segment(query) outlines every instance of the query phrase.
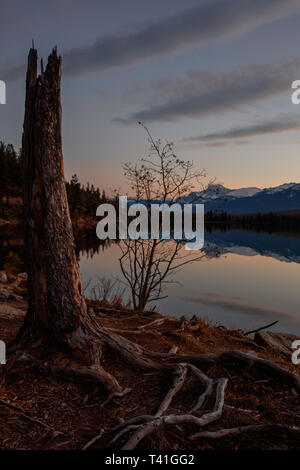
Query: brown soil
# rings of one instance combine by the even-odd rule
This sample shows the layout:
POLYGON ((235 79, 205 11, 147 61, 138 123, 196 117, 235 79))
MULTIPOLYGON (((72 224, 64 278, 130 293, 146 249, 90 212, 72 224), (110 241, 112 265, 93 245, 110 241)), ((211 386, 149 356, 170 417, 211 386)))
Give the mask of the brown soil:
MULTIPOLYGON (((16 411, 0 405, 0 449, 80 449, 103 428, 107 431, 95 447, 103 448, 114 435, 109 431, 122 421, 136 416, 155 412, 172 382, 172 374, 164 372, 144 372, 132 368, 111 352, 105 351, 103 362, 104 368, 117 377, 121 386, 133 388, 129 394, 121 398, 116 398, 102 409, 101 404, 107 396, 104 388, 74 384, 55 378, 36 365, 35 361, 15 364, 10 369, 10 357, 6 366, 0 366, 5 373, 0 390, 0 398, 22 409, 26 414, 43 422, 64 433, 52 440, 48 431, 37 424, 27 421, 16 411)), ((222 418, 204 430, 213 430, 251 424, 286 424, 292 426, 300 426, 300 401, 287 386, 246 368, 241 370, 233 369, 229 363, 228 366, 205 368, 204 372, 211 377, 228 377, 229 381, 225 402, 226 406, 222 418), (254 413, 246 413, 236 408, 252 409, 254 413)), ((214 353, 234 349, 253 353, 276 362, 297 374, 298 370, 291 362, 276 356, 271 350, 258 346, 240 331, 219 328, 195 318, 189 321, 168 319, 162 324, 152 327, 150 332, 146 329, 139 333, 122 334, 150 351, 168 352, 172 346, 176 345, 180 354, 214 353), (152 335, 151 331, 159 331, 159 336, 152 335)), ((174 427, 164 428, 144 439, 136 449, 176 450, 181 449, 300 449, 299 437, 285 433, 251 433, 213 441, 203 438, 190 442, 188 436, 199 430, 186 426, 182 429, 174 427)), ((160 315, 141 316, 131 312, 123 313, 112 309, 112 313, 95 313, 95 317, 100 325, 121 330, 138 330, 139 326, 148 323, 160 315)), ((189 375, 186 384, 174 399, 168 412, 178 414, 190 408, 201 391, 199 383, 189 375)), ((23 317, 9 319, 0 317, 0 338, 8 343, 15 337, 22 323, 23 317)), ((39 358, 45 365, 55 363, 55 353, 50 346, 39 349, 39 358)), ((25 302, 10 302, 15 307, 25 310, 25 302)), ((89 302, 90 308, 98 306, 93 302, 89 302)), ((205 409, 211 408, 209 400, 205 409)), ((119 440, 118 447, 125 441, 119 440)))

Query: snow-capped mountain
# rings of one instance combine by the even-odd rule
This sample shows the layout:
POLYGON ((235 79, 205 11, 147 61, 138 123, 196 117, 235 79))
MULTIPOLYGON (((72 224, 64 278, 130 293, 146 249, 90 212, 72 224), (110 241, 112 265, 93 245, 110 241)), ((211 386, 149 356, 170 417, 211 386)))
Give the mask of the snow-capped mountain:
POLYGON ((205 190, 198 192, 193 192, 177 201, 181 203, 205 203, 205 211, 224 211, 235 214, 242 213, 273 212, 300 209, 300 183, 287 183, 276 187, 261 189, 254 187, 235 189, 230 189, 218 184, 212 184, 205 190))
POLYGON ((225 188, 222 184, 210 184, 207 189, 197 192, 192 192, 187 196, 180 199, 180 202, 188 203, 195 202, 204 202, 214 200, 225 200, 243 197, 251 197, 262 189, 254 187, 235 189, 225 188))

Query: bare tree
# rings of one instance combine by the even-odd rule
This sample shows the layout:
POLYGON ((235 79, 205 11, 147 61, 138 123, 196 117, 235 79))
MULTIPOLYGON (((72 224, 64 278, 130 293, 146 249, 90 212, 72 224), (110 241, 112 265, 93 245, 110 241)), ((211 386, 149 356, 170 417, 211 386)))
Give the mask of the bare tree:
MULTIPOLYGON (((197 255, 183 250, 184 246, 181 240, 167 241, 163 239, 140 239, 136 240, 120 240, 121 253, 120 262, 121 270, 126 282, 130 289, 134 309, 143 310, 149 302, 159 300, 166 297, 163 291, 166 284, 175 282, 175 274, 186 264, 203 258, 203 253, 197 255)), ((197 170, 192 162, 181 159, 174 151, 174 144, 170 142, 163 143, 159 140, 154 140, 147 127, 142 122, 138 123, 144 128, 147 134, 150 147, 147 157, 143 158, 136 164, 126 163, 123 168, 136 202, 142 201, 150 211, 151 201, 172 204, 181 198, 187 196, 196 185, 203 191, 204 187, 203 180, 206 176, 205 170, 197 170)), ((162 219, 159 223, 159 230, 162 231, 162 219)))

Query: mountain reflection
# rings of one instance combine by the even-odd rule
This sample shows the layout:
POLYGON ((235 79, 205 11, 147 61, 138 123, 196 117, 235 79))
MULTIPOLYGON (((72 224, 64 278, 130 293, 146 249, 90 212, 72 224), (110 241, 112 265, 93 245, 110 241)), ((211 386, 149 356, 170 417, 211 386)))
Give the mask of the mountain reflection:
MULTIPOLYGON (((300 234, 295 232, 278 232, 255 230, 246 230, 237 228, 229 229, 225 226, 221 226, 217 227, 215 226, 206 228, 205 235, 205 241, 203 250, 206 254, 208 258, 216 258, 231 253, 247 256, 252 256, 259 255, 273 258, 283 262, 291 262, 300 263, 300 234)), ((92 258, 118 242, 114 240, 99 240, 96 235, 93 233, 88 236, 76 240, 76 246, 77 256, 84 255, 87 259, 92 258)))

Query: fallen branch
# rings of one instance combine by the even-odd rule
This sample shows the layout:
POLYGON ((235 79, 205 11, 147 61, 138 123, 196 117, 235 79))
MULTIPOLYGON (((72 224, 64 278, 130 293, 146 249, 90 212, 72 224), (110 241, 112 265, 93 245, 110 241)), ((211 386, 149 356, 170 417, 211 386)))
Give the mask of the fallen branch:
POLYGON ((278 323, 280 321, 275 321, 267 325, 254 330, 249 331, 244 333, 245 335, 249 335, 253 333, 259 332, 260 331, 271 327, 278 323))

